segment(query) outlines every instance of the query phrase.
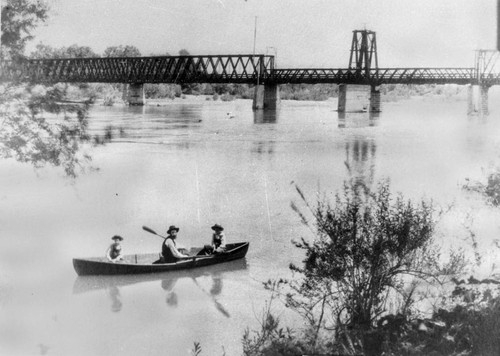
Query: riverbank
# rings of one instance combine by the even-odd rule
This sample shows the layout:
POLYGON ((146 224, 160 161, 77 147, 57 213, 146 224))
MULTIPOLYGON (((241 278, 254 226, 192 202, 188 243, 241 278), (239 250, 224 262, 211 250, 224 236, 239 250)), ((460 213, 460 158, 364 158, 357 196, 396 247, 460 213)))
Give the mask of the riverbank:
MULTIPOLYGON (((467 100, 466 88, 461 88, 452 87, 438 92, 430 91, 409 91, 404 93, 392 92, 381 93, 381 100, 383 103, 396 102, 413 99, 428 101, 436 100, 457 101, 463 101, 467 100)), ((221 100, 220 97, 215 98, 213 95, 182 95, 181 97, 169 98, 146 98, 145 106, 167 106, 172 104, 187 103, 192 104, 208 102, 219 103, 243 101, 249 101, 252 99, 245 99, 234 96, 229 99, 221 100)), ((281 103, 287 103, 287 105, 293 105, 293 103, 302 103, 306 102, 323 103, 326 105, 334 105, 336 108, 338 97, 329 97, 325 100, 303 100, 281 99, 281 103)), ((117 106, 128 105, 122 98, 116 98, 111 105, 105 105, 105 99, 99 98, 94 101, 94 105, 117 106)))

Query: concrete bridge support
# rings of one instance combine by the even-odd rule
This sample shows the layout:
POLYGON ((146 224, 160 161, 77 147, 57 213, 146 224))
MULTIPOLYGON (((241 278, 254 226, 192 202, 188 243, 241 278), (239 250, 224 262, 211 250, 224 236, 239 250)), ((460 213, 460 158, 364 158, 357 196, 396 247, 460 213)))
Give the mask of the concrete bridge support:
POLYGON ((370 100, 371 86, 365 85, 339 84, 338 109, 339 112, 357 112, 368 111, 370 108, 370 100))
POLYGON ((482 85, 468 85, 468 114, 473 114, 477 113, 481 115, 489 115, 488 100, 488 95, 489 87, 482 85))
POLYGON ((485 86, 480 86, 480 110, 481 114, 486 115, 490 114, 489 113, 488 102, 488 95, 489 87, 485 86))
POLYGON ((279 108, 280 104, 279 86, 276 84, 264 84, 262 85, 256 85, 254 93, 253 105, 252 106, 253 110, 275 110, 279 108))
POLYGON ((371 86, 370 97, 370 107, 369 111, 371 112, 375 112, 376 113, 381 112, 381 98, 380 87, 375 86, 371 86))
POLYGON ((134 105, 141 106, 145 104, 145 100, 144 85, 141 83, 132 83, 134 84, 130 84, 128 90, 127 101, 130 105, 134 105))

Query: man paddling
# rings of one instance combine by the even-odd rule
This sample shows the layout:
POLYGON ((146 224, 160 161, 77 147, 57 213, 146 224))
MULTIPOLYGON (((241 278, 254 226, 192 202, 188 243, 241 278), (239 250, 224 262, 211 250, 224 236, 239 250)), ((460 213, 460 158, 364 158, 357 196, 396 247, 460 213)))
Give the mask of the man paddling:
POLYGON ((167 263, 171 263, 176 262, 181 259, 189 257, 189 256, 182 253, 178 250, 176 246, 176 242, 177 234, 180 228, 173 225, 172 224, 167 231, 168 236, 167 236, 162 245, 162 255, 160 259, 154 262, 154 264, 167 263))

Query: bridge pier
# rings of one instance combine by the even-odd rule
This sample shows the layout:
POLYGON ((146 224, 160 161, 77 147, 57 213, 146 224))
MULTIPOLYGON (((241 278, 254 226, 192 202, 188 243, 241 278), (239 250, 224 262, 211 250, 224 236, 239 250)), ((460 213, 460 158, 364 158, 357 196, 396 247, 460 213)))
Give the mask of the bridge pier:
POLYGON ((367 85, 339 84, 338 105, 338 112, 361 112, 371 110, 370 100, 371 96, 371 86, 367 85))
POLYGON ((375 113, 381 112, 381 98, 380 87, 378 86, 371 86, 370 97, 370 107, 369 111, 372 112, 377 112, 375 113))
POLYGON ((468 114, 472 114, 477 113, 481 115, 489 115, 488 100, 488 96, 489 86, 481 85, 468 85, 468 114))
POLYGON ((141 83, 134 83, 129 85, 128 90, 127 101, 129 105, 133 105, 140 106, 145 105, 145 100, 144 85, 141 83))
POLYGON ((280 104, 279 86, 276 84, 260 84, 255 86, 254 93, 252 108, 254 110, 275 110, 279 108, 280 104))
POLYGON ((352 85, 340 84, 339 87, 338 108, 338 112, 362 112, 366 111, 373 112, 381 112, 381 98, 380 87, 376 86, 360 85, 352 85))

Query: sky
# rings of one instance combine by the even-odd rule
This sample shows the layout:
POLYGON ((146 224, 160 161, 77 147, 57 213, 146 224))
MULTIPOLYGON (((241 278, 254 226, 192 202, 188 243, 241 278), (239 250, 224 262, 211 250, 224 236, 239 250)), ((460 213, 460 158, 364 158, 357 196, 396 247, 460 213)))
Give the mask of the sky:
POLYGON ((348 66, 353 30, 369 29, 376 32, 379 67, 473 67, 476 49, 494 49, 496 45, 496 0, 264 0, 49 0, 52 9, 49 20, 34 32, 35 38, 28 50, 39 42, 56 47, 68 46, 74 44, 91 47, 96 53, 102 53, 108 46, 135 45, 143 55, 166 54, 176 55, 180 49, 187 49, 192 55, 237 54, 252 54, 255 44, 255 53, 276 55, 276 68, 344 68, 348 66))

